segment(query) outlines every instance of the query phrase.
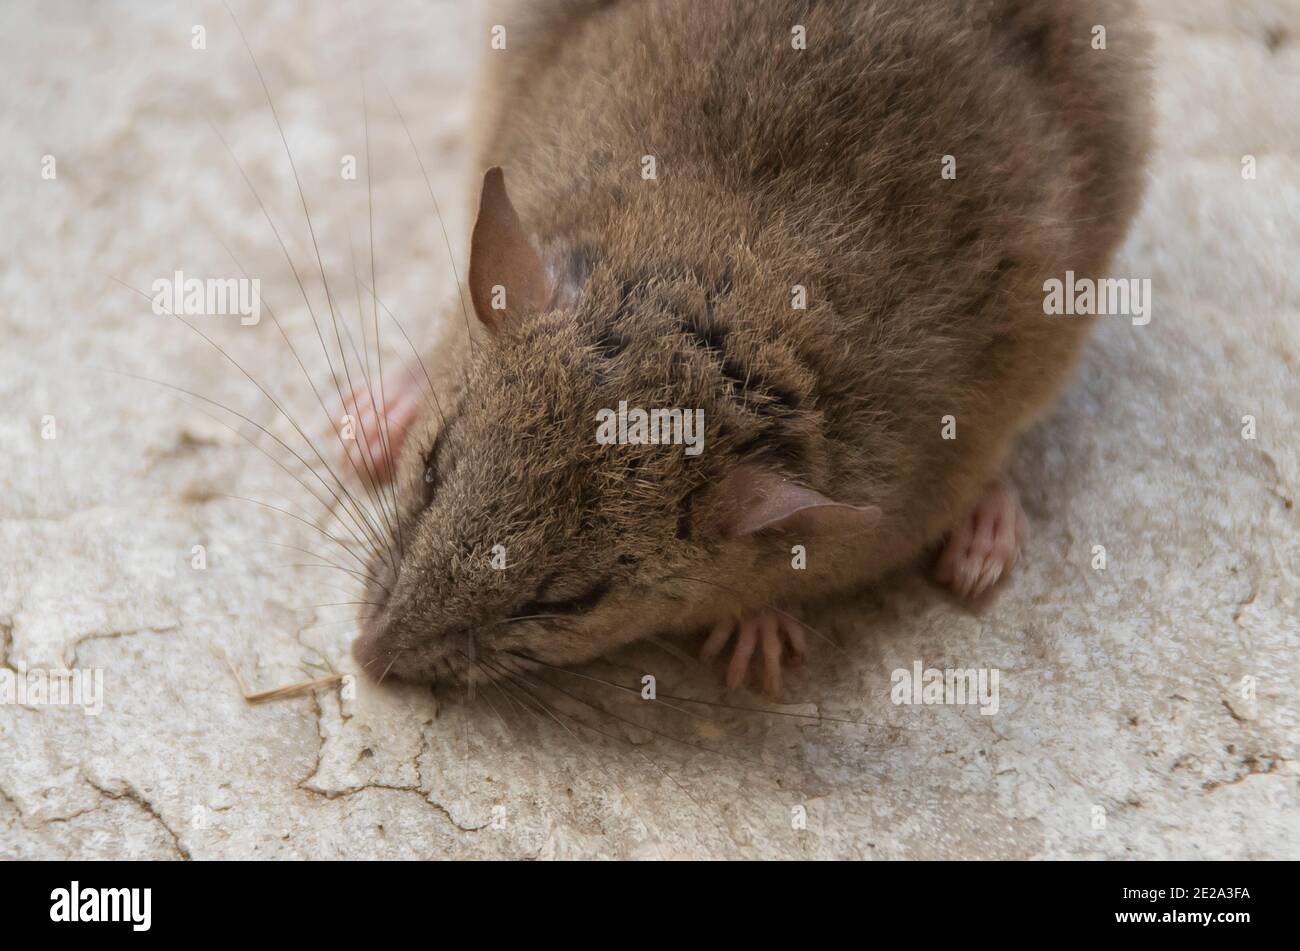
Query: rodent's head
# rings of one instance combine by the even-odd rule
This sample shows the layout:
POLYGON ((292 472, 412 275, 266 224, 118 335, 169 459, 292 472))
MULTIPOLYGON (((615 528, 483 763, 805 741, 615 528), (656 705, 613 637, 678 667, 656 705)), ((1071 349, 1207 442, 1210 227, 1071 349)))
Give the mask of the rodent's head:
MULTIPOLYGON (((751 437, 718 401, 710 353, 689 347, 665 361, 665 340, 611 338, 608 309, 615 304, 599 294, 556 295, 507 198, 499 169, 488 173, 471 249, 469 284, 477 313, 491 332, 468 360, 453 395, 427 411, 405 440, 395 476, 399 516, 391 549, 371 559, 362 628, 353 651, 367 675, 415 681, 488 680, 534 663, 561 665, 592 659, 625 642, 674 628, 686 616, 703 625, 744 601, 739 589, 760 555, 750 536, 769 528, 818 532, 865 530, 880 512, 839 504, 735 453, 733 447, 751 437), (680 409, 682 444, 607 444, 597 429, 622 400, 635 407, 680 409), (493 292, 505 288, 505 308, 493 309, 493 292)), ((654 311, 661 302, 645 300, 621 307, 654 311)))

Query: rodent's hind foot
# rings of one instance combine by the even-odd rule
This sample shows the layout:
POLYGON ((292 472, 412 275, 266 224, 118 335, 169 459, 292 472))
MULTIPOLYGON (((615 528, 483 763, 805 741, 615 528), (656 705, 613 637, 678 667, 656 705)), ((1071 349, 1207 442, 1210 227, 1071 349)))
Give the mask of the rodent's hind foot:
POLYGON ((765 692, 775 696, 781 691, 783 662, 792 667, 802 666, 806 659, 807 645, 803 629, 797 619, 775 609, 766 608, 747 612, 739 618, 727 618, 716 624, 702 646, 700 656, 702 661, 710 662, 735 638, 725 680, 728 688, 735 689, 745 683, 751 662, 756 652, 761 652, 763 663, 763 685, 765 692))
POLYGON ((994 480, 988 484, 982 497, 967 516, 954 528, 935 567, 935 578, 938 583, 950 587, 960 598, 975 599, 990 589, 1017 561, 1027 534, 1027 520, 1016 494, 1002 480, 994 480))

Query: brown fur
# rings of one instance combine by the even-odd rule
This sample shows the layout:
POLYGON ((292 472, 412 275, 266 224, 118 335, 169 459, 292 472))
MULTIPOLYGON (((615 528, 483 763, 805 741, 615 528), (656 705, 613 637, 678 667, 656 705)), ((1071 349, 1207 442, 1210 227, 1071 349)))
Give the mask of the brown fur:
POLYGON ((550 663, 580 662, 647 634, 694 631, 747 605, 793 603, 860 586, 935 544, 973 502, 1015 436, 1059 391, 1090 321, 1043 316, 1043 281, 1052 276, 1098 274, 1120 240, 1138 200, 1148 125, 1144 30, 1124 5, 1103 0, 566 0, 533 1, 490 20, 507 26, 508 50, 489 52, 479 167, 504 166, 509 194, 558 288, 557 307, 545 313, 513 312, 470 353, 462 342, 429 361, 444 373, 441 414, 429 411, 409 437, 398 470, 406 554, 384 617, 370 624, 357 656, 390 659, 394 676, 427 680, 439 664, 463 673, 470 631, 479 654, 519 649, 550 663), (869 533, 840 537, 769 531, 731 541, 720 528, 735 500, 736 473, 756 469, 781 473, 839 502, 880 507, 884 517, 869 533), (691 459, 677 446, 600 446, 595 441, 596 411, 629 405, 705 409, 705 452, 691 459), (609 587, 596 606, 565 620, 501 624, 530 605, 574 598, 605 578, 609 587), (435 444, 436 486, 425 509, 423 474, 435 444), (1089 49, 1092 24, 1107 26, 1109 50, 1089 49), (791 570, 790 547, 808 546, 808 571, 791 570), (658 180, 641 180, 641 156, 656 156, 658 180), (493 545, 506 545, 511 568, 490 567, 493 545), (791 49, 793 25, 807 26, 808 49, 791 49), (807 287, 808 309, 791 309, 791 287, 807 287), (956 416, 958 439, 940 438, 942 416, 956 416), (940 177, 945 154, 957 157, 957 179, 940 177))

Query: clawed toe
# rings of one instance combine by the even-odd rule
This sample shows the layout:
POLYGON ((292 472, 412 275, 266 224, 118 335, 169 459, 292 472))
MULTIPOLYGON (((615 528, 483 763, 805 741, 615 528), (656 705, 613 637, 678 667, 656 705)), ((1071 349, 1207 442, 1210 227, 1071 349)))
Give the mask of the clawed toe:
POLYGON ((1002 482, 992 482, 972 511, 952 532, 935 568, 935 578, 939 583, 950 587, 962 599, 975 599, 992 589, 1017 561, 1026 535, 1027 520, 1016 496, 1002 482))
POLYGON ((765 609, 737 618, 724 619, 715 625, 701 647, 700 658, 707 663, 718 657, 729 644, 733 644, 724 681, 729 689, 737 689, 745 683, 752 660, 756 654, 761 655, 763 689, 773 696, 781 691, 783 666, 800 667, 806 662, 807 646, 802 626, 794 618, 771 609, 765 609))

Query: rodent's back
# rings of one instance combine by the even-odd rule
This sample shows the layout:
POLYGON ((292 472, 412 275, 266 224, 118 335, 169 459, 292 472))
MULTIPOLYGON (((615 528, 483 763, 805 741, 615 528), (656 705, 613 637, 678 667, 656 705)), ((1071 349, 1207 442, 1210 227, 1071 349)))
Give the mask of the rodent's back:
MULTIPOLYGON (((895 543, 919 545, 947 527, 1016 432, 1057 391, 1085 333, 1085 322, 1048 319, 1041 310, 1043 281, 1068 269, 1087 276, 1105 266, 1138 200, 1146 121, 1141 28, 1119 4, 1094 0, 960 0, 918 3, 648 0, 548 0, 500 17, 508 38, 490 80, 479 163, 507 168, 515 203, 556 265, 579 281, 600 278, 614 286, 604 317, 662 347, 681 322, 661 306, 630 311, 625 302, 638 286, 658 286, 656 301, 703 295, 708 346, 727 340, 714 390, 759 382, 781 411, 756 411, 755 431, 729 443, 763 450, 809 485, 835 484, 838 497, 882 505, 895 543), (958 440, 939 439, 941 417, 958 419, 958 440), (1107 50, 1091 49, 1093 24, 1107 26, 1107 50), (794 286, 807 288, 807 310, 791 307, 794 286), (641 177, 644 156, 653 156, 656 178, 641 177), (805 28, 806 49, 791 43, 795 26, 805 28), (955 179, 941 175, 946 155, 955 163, 955 179)), ((706 381, 683 401, 727 414, 706 381)), ((672 381, 628 379, 628 389, 655 390, 672 381)))

